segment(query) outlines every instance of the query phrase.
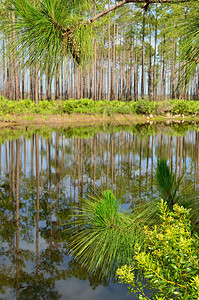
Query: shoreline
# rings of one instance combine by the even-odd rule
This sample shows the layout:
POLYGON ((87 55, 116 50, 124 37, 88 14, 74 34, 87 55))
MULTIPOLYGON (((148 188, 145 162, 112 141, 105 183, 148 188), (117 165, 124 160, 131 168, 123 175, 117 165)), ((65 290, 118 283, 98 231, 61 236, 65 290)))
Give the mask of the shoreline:
POLYGON ((36 125, 44 125, 52 127, 60 126, 67 127, 72 126, 76 127, 98 125, 103 124, 122 125, 139 124, 144 123, 165 122, 169 123, 173 122, 182 123, 187 121, 190 122, 199 122, 199 116, 184 116, 182 117, 178 115, 169 117, 160 115, 158 116, 138 115, 126 114, 116 114, 112 116, 95 115, 83 114, 79 114, 75 113, 70 115, 66 114, 60 115, 43 115, 39 114, 31 115, 24 114, 20 115, 12 115, 0 116, 0 128, 8 127, 12 127, 36 125))

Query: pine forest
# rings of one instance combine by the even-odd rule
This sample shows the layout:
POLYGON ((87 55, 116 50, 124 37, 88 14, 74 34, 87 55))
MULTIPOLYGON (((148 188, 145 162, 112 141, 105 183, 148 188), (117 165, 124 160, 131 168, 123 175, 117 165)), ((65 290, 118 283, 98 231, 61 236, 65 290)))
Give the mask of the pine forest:
POLYGON ((16 100, 28 98, 34 100, 37 106, 38 99, 57 100, 89 98, 95 100, 107 100, 136 101, 140 98, 152 100, 178 99, 199 100, 199 59, 198 55, 199 35, 199 1, 120 1, 75 1, 35 0, 31 1, 23 0, 12 0, 10 1, 1 1, 0 17, 1 25, 0 45, 1 49, 0 82, 0 94, 11 100, 16 100))

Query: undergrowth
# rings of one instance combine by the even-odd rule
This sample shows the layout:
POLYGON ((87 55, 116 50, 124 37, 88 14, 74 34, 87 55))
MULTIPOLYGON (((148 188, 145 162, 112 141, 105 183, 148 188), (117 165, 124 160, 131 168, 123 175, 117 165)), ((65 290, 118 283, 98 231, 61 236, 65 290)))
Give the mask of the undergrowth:
POLYGON ((92 115, 99 114, 105 116, 113 116, 116 114, 143 114, 164 115, 168 114, 175 115, 195 115, 199 114, 199 101, 176 100, 164 101, 155 102, 147 100, 139 100, 136 102, 132 101, 128 102, 124 102, 116 100, 112 101, 95 101, 91 99, 84 99, 76 100, 72 99, 60 101, 51 100, 51 101, 44 100, 42 101, 40 100, 37 108, 35 104, 31 99, 19 100, 18 102, 9 100, 2 96, 0 96, 0 115, 4 115, 15 114, 19 115, 26 114, 40 114, 44 115, 59 114, 87 114, 92 115))

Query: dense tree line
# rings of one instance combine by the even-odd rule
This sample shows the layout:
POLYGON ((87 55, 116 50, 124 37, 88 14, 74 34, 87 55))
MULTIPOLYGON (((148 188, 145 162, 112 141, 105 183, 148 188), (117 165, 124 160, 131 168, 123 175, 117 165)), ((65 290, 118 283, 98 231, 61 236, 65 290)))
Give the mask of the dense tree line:
POLYGON ((29 4, 24 0, 16 0, 1 4, 1 69, 0 86, 1 94, 10 99, 16 99, 29 97, 38 103, 38 99, 49 99, 91 98, 97 100, 107 99, 112 100, 118 99, 122 101, 148 97, 152 100, 171 98, 188 99, 199 99, 199 69, 197 36, 198 28, 197 22, 199 6, 197 2, 183 3, 162 4, 149 2, 144 4, 140 3, 128 3, 133 1, 123 1, 129 5, 120 5, 113 0, 88 2, 74 1, 72 8, 62 1, 62 5, 66 5, 67 15, 67 27, 63 27, 63 22, 66 18, 66 15, 60 15, 59 1, 35 1, 29 4), (45 24, 43 19, 48 17, 49 12, 55 12, 49 24, 45 24), (22 13, 30 11, 34 13, 34 17, 30 15, 28 22, 22 13), (106 12, 108 7, 112 11, 99 19, 99 12, 106 12), (31 31, 29 37, 25 36, 27 30, 31 31), (41 29, 36 39, 38 25, 41 29), (67 42, 61 39, 67 35, 67 42), (41 5, 46 9, 45 13, 41 9, 41 5), (35 16, 38 12, 37 20, 35 16), (81 16, 86 16, 86 20, 81 16), (54 41, 50 41, 51 37, 54 41))

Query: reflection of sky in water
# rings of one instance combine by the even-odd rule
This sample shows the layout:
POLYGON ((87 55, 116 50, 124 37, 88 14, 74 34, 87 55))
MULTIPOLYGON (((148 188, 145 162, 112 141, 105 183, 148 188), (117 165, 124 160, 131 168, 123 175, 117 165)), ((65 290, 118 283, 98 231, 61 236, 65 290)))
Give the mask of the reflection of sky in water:
MULTIPOLYGON (((81 156, 76 147, 76 157, 74 154, 75 140, 78 147, 78 138, 73 139, 73 146, 71 150, 71 139, 59 136, 57 153, 59 157, 59 173, 57 177, 56 146, 56 133, 52 133, 52 140, 50 145, 51 163, 51 201, 52 209, 51 213, 52 229, 56 234, 57 219, 61 226, 64 222, 60 213, 71 209, 70 205, 80 205, 80 184, 83 191, 83 197, 92 190, 95 182, 96 187, 106 189, 107 185, 106 178, 108 168, 108 186, 118 193, 118 197, 122 202, 121 210, 130 210, 141 195, 141 199, 148 199, 158 195, 153 182, 159 151, 159 144, 162 137, 162 147, 168 161, 172 155, 174 172, 176 168, 177 137, 173 137, 173 150, 171 151, 168 141, 171 137, 159 134, 153 136, 153 149, 152 145, 152 136, 143 139, 127 132, 122 134, 115 133, 114 149, 112 149, 111 138, 109 137, 109 152, 107 156, 107 134, 103 134, 103 147, 99 143, 99 138, 96 134, 96 157, 94 157, 94 139, 83 138, 83 150, 81 156), (57 183, 59 182, 58 197, 56 193, 57 183), (81 174, 79 164, 82 163, 82 172, 81 174), (131 136, 131 145, 127 142, 131 136), (100 154, 99 147, 103 148, 100 154), (94 179, 94 166, 96 171, 94 179), (107 157, 109 160, 107 169, 107 157), (133 138, 136 142, 133 145, 133 138)), ((36 267, 36 201, 37 195, 36 188, 35 141, 33 152, 33 162, 31 156, 31 139, 25 139, 26 151, 26 198, 25 200, 24 170, 24 140, 21 136, 20 143, 20 172, 21 176, 19 192, 20 202, 20 234, 19 247, 20 253, 27 251, 31 252, 32 257, 26 257, 22 269, 29 274, 34 274, 36 267), (31 179, 34 185, 31 188, 31 179)), ((44 278, 56 276, 47 272, 41 265, 46 259, 46 263, 50 263, 49 257, 45 257, 45 252, 52 248, 60 251, 63 261, 51 262, 57 271, 66 271, 72 258, 67 255, 60 239, 50 242, 49 175, 49 151, 47 140, 43 139, 43 157, 41 157, 41 137, 39 137, 39 146, 40 194, 40 214, 38 244, 39 273, 44 271, 44 278), (41 189, 41 178, 43 185, 41 189), (47 212, 44 211, 47 206, 47 212)), ((110 282, 108 286, 99 285, 94 290, 86 276, 84 281, 74 277, 56 280, 53 289, 63 296, 59 299, 80 300, 111 300, 137 299, 135 295, 127 296, 128 290, 126 286, 116 283, 110 282)), ((195 137, 195 132, 190 132, 184 137, 186 146, 181 149, 183 160, 182 167, 186 166, 186 176, 198 185, 198 177, 194 179, 194 174, 198 174, 198 147, 195 137)), ((1 145, 1 180, 2 184, 10 176, 11 168, 11 148, 8 141, 5 145, 1 145)), ((0 266, 4 265, 7 267, 12 266, 13 258, 13 244, 3 243, 0 234, 0 252, 11 250, 9 258, 4 255, 0 255, 0 266)), ((4 299, 9 300, 17 298, 12 288, 7 288, 5 294, 0 294, 0 300, 4 299)), ((6 208, 3 216, 12 221, 14 212, 6 208)), ((14 263, 13 270, 10 276, 15 273, 16 267, 14 263)), ((180 154, 178 158, 178 171, 179 173, 180 154)), ((16 151, 16 145, 14 140, 14 151, 16 151)), ((16 243, 16 237, 12 240, 16 243)), ((15 154, 15 165, 16 163, 16 152, 15 154)), ((16 173, 16 164, 14 172, 16 173)))
POLYGON ((60 281, 56 283, 56 286, 62 296, 61 299, 74 300, 109 300, 113 298, 115 300, 125 300, 131 299, 133 300, 138 298, 136 296, 132 294, 128 296, 128 294, 127 296, 128 290, 126 286, 121 284, 115 283, 110 283, 108 287, 98 286, 94 291, 89 284, 88 280, 84 281, 79 280, 75 278, 71 278, 67 280, 67 286, 65 281, 61 280, 60 281))
MULTIPOLYGON (((58 290, 60 295, 61 295, 60 300, 109 300, 113 298, 115 300, 132 300, 139 299, 133 294, 127 295, 128 291, 127 287, 124 285, 116 283, 110 283, 108 287, 98 286, 94 291, 91 287, 88 280, 83 281, 75 278, 68 278, 70 279, 56 281, 55 285, 55 289, 58 290)), ((16 295, 14 295, 13 291, 9 289, 5 294, 0 294, 1 300, 9 300, 16 299, 16 295)))

